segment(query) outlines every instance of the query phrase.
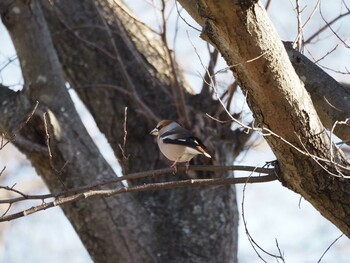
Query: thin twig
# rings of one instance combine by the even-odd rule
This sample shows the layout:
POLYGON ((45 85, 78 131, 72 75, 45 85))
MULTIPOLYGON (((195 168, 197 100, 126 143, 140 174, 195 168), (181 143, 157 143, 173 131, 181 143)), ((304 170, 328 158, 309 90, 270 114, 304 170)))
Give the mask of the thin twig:
POLYGON ((92 190, 65 197, 58 197, 53 201, 44 203, 16 213, 4 216, 0 218, 0 222, 9 221, 53 207, 78 201, 79 200, 86 199, 99 196, 100 197, 108 197, 113 196, 118 194, 136 192, 156 190, 161 190, 181 188, 191 187, 198 186, 221 186, 233 184, 246 183, 259 183, 277 180, 275 175, 267 175, 265 176, 250 177, 234 178, 225 178, 203 179, 194 179, 177 181, 157 183, 146 184, 142 185, 125 187, 122 186, 114 189, 106 190, 92 190))
POLYGON ((161 0, 162 5, 161 12, 163 22, 162 27, 163 25, 162 31, 160 35, 167 54, 168 59, 172 73, 171 75, 172 83, 171 87, 172 89, 172 93, 178 116, 181 122, 185 127, 189 127, 189 120, 187 108, 185 101, 184 89, 178 77, 178 68, 175 60, 174 55, 169 46, 167 40, 167 20, 165 15, 165 11, 166 5, 165 0, 161 0))
MULTIPOLYGON (((113 35, 107 22, 96 3, 94 3, 94 7, 102 22, 109 41, 112 47, 113 53, 113 59, 117 64, 119 71, 118 73, 121 74, 125 84, 130 93, 130 97, 136 105, 137 105, 142 109, 141 113, 145 115, 149 119, 156 122, 160 120, 150 108, 143 102, 139 96, 132 80, 127 70, 126 69, 122 59, 120 55, 116 44, 114 40, 113 35)), ((121 32, 120 33, 124 35, 125 40, 127 34, 125 34, 123 25, 117 17, 115 17, 115 21, 119 28, 121 32)))
POLYGON ((268 0, 265 6, 266 11, 268 11, 269 8, 272 1, 270 0, 268 0))
POLYGON ((0 65, 1 66, 0 71, 0 72, 2 71, 9 65, 16 60, 18 60, 18 59, 17 55, 13 55, 12 57, 7 58, 7 61, 2 64, 4 65, 0 65))
POLYGON ((2 134, 1 137, 2 137, 1 141, 0 150, 2 150, 6 145, 14 140, 19 132, 26 126, 33 116, 36 111, 39 104, 38 100, 37 102, 36 100, 36 104, 35 104, 33 109, 29 114, 24 122, 22 123, 14 130, 13 135, 9 136, 7 141, 4 144, 4 137, 6 137, 6 134, 2 134))
MULTIPOLYGON (((344 175, 343 173, 335 174, 330 171, 323 165, 319 162, 323 162, 335 168, 339 173, 341 169, 342 170, 348 172, 350 172, 350 166, 345 166, 339 163, 337 163, 331 160, 314 155, 307 151, 306 147, 305 146, 301 141, 299 137, 300 143, 303 148, 303 149, 297 146, 285 139, 281 136, 269 129, 265 127, 255 127, 254 124, 251 126, 246 125, 234 118, 230 112, 225 108, 225 110, 228 115, 233 121, 237 123, 242 127, 248 130, 247 131, 247 132, 254 131, 260 132, 262 136, 273 136, 285 143, 302 154, 310 157, 326 171, 331 175, 336 177, 345 178, 350 178, 350 174, 349 176, 344 175)), ((215 120, 216 119, 208 114, 205 114, 209 117, 215 120)), ((219 97, 218 98, 218 99, 224 107, 225 107, 219 97)), ((342 161, 347 162, 345 159, 342 161)))
POLYGON ((47 121, 46 117, 47 113, 48 112, 44 112, 43 115, 44 125, 46 137, 46 143, 48 151, 49 156, 49 160, 50 166, 55 172, 55 174, 59 181, 61 183, 65 190, 67 190, 67 188, 62 180, 61 181, 60 175, 68 163, 68 161, 65 162, 65 163, 59 171, 55 166, 53 161, 53 157, 50 145, 50 136, 47 121))
POLYGON ((181 13, 178 8, 178 3, 179 2, 175 1, 176 9, 179 16, 183 21, 183 22, 191 28, 200 33, 202 32, 202 30, 198 28, 197 28, 186 21, 186 20, 181 14, 181 13))
MULTIPOLYGON (((304 29, 309 22, 310 22, 312 18, 315 14, 320 5, 321 1, 322 0, 318 0, 312 12, 309 16, 304 23, 302 27, 304 29)), ((303 41, 303 45, 305 46, 306 44, 304 38, 303 41)))
POLYGON ((326 24, 327 26, 331 31, 339 40, 346 48, 350 48, 350 46, 338 35, 332 27, 330 23, 324 18, 323 13, 321 8, 321 4, 320 3, 320 8, 319 12, 322 19, 326 24))
POLYGON ((7 191, 13 192, 22 196, 23 197, 27 196, 26 195, 20 191, 15 189, 14 188, 16 184, 12 185, 11 187, 7 186, 0 186, 0 189, 3 189, 7 191))
POLYGON ((325 255, 336 242, 345 234, 342 234, 334 240, 327 248, 323 253, 320 258, 317 262, 318 263, 320 263, 325 255))
POLYGON ((209 96, 210 86, 208 83, 213 82, 216 86, 216 82, 214 72, 215 66, 216 66, 219 53, 217 49, 214 49, 211 53, 210 48, 210 47, 208 44, 207 46, 210 57, 210 59, 208 65, 203 81, 201 93, 202 94, 209 96), (211 82, 210 79, 210 78, 213 78, 211 82))
MULTIPOLYGON (((195 46, 190 39, 188 34, 187 33, 188 39, 189 39, 202 66, 210 77, 210 79, 209 77, 210 83, 208 83, 212 88, 213 89, 216 96, 216 97, 228 115, 233 121, 237 123, 242 127, 244 127, 247 131, 248 132, 253 129, 249 126, 244 124, 232 116, 232 115, 226 107, 224 103, 220 97, 218 93, 217 86, 214 84, 212 75, 210 73, 206 67, 205 67, 201 57, 198 53, 196 48, 195 46)), ((262 54, 256 57, 241 63, 234 64, 227 67, 225 69, 230 69, 240 65, 242 65, 246 63, 250 63, 262 57, 266 54, 267 54, 267 51, 262 54)), ((220 69, 222 70, 219 70, 215 73, 213 74, 215 75, 223 71, 224 69, 220 69)), ((215 117, 213 117, 207 113, 206 114, 207 116, 211 118, 215 119, 215 117)))
POLYGON ((242 213, 242 219, 247 237, 250 244, 257 255, 263 262, 268 263, 265 260, 260 254, 257 250, 253 242, 253 240, 251 236, 247 227, 247 222, 245 216, 245 211, 244 207, 245 199, 246 183, 243 188, 242 200, 241 205, 241 211, 242 209, 241 215, 242 213))
MULTIPOLYGON (((134 180, 147 177, 152 177, 159 176, 165 174, 173 174, 173 168, 169 167, 168 168, 146 171, 139 172, 126 175, 108 180, 103 180, 95 182, 91 184, 76 188, 52 194, 38 195, 28 195, 21 192, 21 197, 14 198, 5 200, 0 200, 0 204, 19 202, 20 201, 34 199, 38 199, 57 198, 62 196, 66 196, 78 193, 82 193, 105 185, 109 185, 122 182, 123 181, 134 180)), ((197 165, 189 166, 188 170, 199 171, 216 172, 235 171, 256 172, 254 173, 265 174, 274 176, 274 169, 270 168, 265 168, 249 166, 234 165, 230 166, 197 165)), ((178 166, 177 170, 181 173, 186 171, 186 166, 178 166)), ((255 177, 251 177, 251 182, 254 182, 254 180, 263 180, 263 178, 255 179, 255 177)))
POLYGON ((6 215, 8 213, 12 206, 11 202, 10 205, 9 203, 7 208, 0 217, 0 219, 6 215))
POLYGON ((279 244, 277 239, 276 237, 275 241, 277 249, 279 253, 280 259, 283 261, 281 262, 285 262, 283 254, 279 246, 279 244))
POLYGON ((247 222, 245 216, 245 211, 244 207, 245 201, 245 194, 246 188, 249 178, 248 176, 248 180, 245 183, 243 187, 243 194, 242 198, 241 207, 242 213, 241 211, 243 223, 244 224, 245 232, 252 247, 255 252, 260 259, 266 263, 268 262, 260 255, 258 249, 269 256, 276 258, 278 261, 278 259, 282 259, 284 263, 283 255, 282 257, 280 251, 279 254, 281 255, 276 255, 269 252, 264 249, 254 240, 249 231, 247 226, 247 222))
POLYGON ((302 51, 303 37, 303 30, 301 14, 302 14, 302 10, 300 9, 299 0, 296 0, 296 8, 297 18, 298 34, 296 39, 294 43, 297 43, 297 49, 300 53, 302 51))
POLYGON ((0 172, 0 177, 2 175, 6 168, 6 166, 4 166, 2 170, 0 172))
POLYGON ((124 114, 124 120, 123 129, 124 133, 123 142, 122 146, 121 144, 118 145, 121 151, 122 157, 121 164, 123 172, 124 175, 128 174, 128 166, 127 164, 129 156, 127 156, 126 151, 127 133, 127 107, 125 107, 124 114))
MULTIPOLYGON (((350 166, 345 166, 328 159, 322 158, 312 154, 307 151, 306 148, 302 149, 295 145, 276 133, 269 129, 265 127, 255 127, 253 122, 252 126, 247 125, 233 117, 232 115, 226 107, 220 97, 217 88, 212 81, 211 84, 212 87, 218 100, 228 115, 231 119, 242 127, 245 128, 247 133, 251 131, 256 131, 260 132, 264 136, 273 136, 285 143, 302 154, 310 157, 319 164, 322 162, 329 164, 337 169, 338 173, 341 169, 350 173, 350 166)), ((320 166, 324 169, 331 175, 338 177, 345 178, 350 178, 350 176, 345 176, 342 172, 337 175, 328 170, 324 166, 320 166)), ((196 52, 200 62, 204 69, 208 72, 207 68, 204 65, 198 53, 196 52)), ((250 60, 246 61, 245 63, 249 63, 263 56, 266 52, 259 56, 250 60)), ((229 68, 236 66, 243 63, 236 63, 238 64, 229 66, 229 68)), ((209 117, 215 120, 215 117, 213 117, 208 114, 205 114, 209 117)), ((300 141, 303 148, 304 146, 300 141)), ((348 162, 345 160, 344 158, 344 162, 348 162)), ((212 78, 209 79, 212 80, 212 78)))
POLYGON ((228 91, 227 99, 226 108, 230 110, 233 97, 233 95, 237 89, 238 88, 238 84, 236 80, 229 86, 228 91))

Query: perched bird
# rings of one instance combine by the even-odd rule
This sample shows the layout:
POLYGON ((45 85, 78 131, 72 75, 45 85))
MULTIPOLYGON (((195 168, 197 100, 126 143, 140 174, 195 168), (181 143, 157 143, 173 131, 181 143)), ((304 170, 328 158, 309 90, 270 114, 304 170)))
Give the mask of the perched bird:
POLYGON ((166 158, 174 162, 170 167, 174 167, 176 173, 176 164, 179 162, 186 162, 186 172, 189 166, 189 162, 195 155, 202 154, 211 159, 211 157, 203 143, 189 131, 179 125, 177 122, 169 120, 161 120, 157 125, 150 133, 152 135, 157 136, 157 141, 160 151, 164 154, 166 158))

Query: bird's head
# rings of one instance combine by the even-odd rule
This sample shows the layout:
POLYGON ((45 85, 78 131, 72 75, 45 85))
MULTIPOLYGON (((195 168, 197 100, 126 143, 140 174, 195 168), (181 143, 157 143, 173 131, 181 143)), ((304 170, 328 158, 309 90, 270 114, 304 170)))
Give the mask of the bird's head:
POLYGON ((166 128, 168 126, 172 123, 174 123, 174 121, 170 120, 164 120, 160 121, 157 125, 150 133, 150 134, 154 136, 158 136, 162 129, 166 128))

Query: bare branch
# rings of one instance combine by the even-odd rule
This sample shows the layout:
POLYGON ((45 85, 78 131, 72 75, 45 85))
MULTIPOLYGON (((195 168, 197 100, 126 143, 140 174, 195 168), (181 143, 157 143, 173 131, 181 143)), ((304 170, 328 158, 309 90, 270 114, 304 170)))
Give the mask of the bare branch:
MULTIPOLYGON (((81 200, 99 196, 110 197, 118 194, 136 192, 155 190, 160 190, 200 186, 219 186, 244 183, 259 183, 273 181, 278 178, 273 174, 269 174, 270 175, 252 177, 228 178, 202 179, 194 179, 159 183, 155 183, 126 187, 118 187, 114 189, 106 190, 90 190, 68 196, 60 195, 46 195, 30 196, 34 199, 39 199, 43 200, 51 197, 55 197, 55 200, 50 202, 45 202, 41 204, 14 214, 6 215, 0 218, 0 222, 9 221, 53 207, 81 200)), ((215 169, 227 168, 229 167, 211 167, 215 169)), ((7 203, 12 204, 14 200, 7 200, 7 203)), ((266 168, 256 168, 257 170, 262 169, 268 169, 266 168)), ((172 168, 162 169, 165 170, 172 170, 172 168)), ((207 170, 204 168, 211 168, 203 166, 203 170, 207 170)), ((199 167, 192 167, 193 170, 199 167)))
POLYGON ((7 214, 11 208, 12 206, 12 204, 9 204, 7 208, 0 217, 1 218, 7 214))
POLYGON ((55 174, 59 181, 61 183, 65 190, 67 190, 67 189, 63 181, 61 180, 60 175, 68 163, 68 159, 61 168, 61 169, 58 170, 55 166, 53 161, 53 157, 50 145, 50 136, 48 127, 47 118, 46 117, 47 113, 46 111, 43 115, 44 125, 46 137, 46 143, 49 155, 49 160, 51 168, 55 171, 55 174))
MULTIPOLYGON (((333 30, 332 26, 326 19, 323 15, 323 13, 321 7, 320 8, 319 12, 321 16, 321 17, 326 24, 326 25, 332 32, 340 41, 346 48, 350 48, 350 47, 337 33, 333 30)), ((344 13, 346 14, 344 15, 349 14, 350 11, 347 12, 349 13, 344 13)), ((342 15, 338 16, 339 17, 342 15)))
POLYGON ((123 143, 122 145, 120 144, 118 145, 121 151, 122 156, 122 160, 120 160, 121 166, 122 166, 123 174, 128 174, 127 165, 127 163, 129 156, 127 156, 126 151, 127 133, 127 107, 125 107, 124 123, 123 127, 124 135, 123 139, 123 143))
POLYGON ((0 186, 0 189, 3 189, 7 191, 13 192, 22 196, 22 197, 26 197, 26 195, 20 191, 15 189, 14 186, 15 188, 16 184, 12 185, 11 187, 7 186, 0 186))
POLYGON ((216 66, 219 53, 217 49, 214 49, 211 53, 209 44, 207 44, 208 51, 210 56, 210 58, 207 69, 205 72, 205 75, 203 81, 202 87, 201 94, 207 96, 211 96, 209 95, 210 87, 210 83, 212 83, 216 84, 214 72, 215 66, 216 66))
POLYGON ((268 10, 272 1, 270 0, 268 0, 265 6, 265 9, 268 10))
POLYGON ((179 2, 175 1, 175 4, 177 12, 179 16, 186 25, 198 32, 201 32, 201 30, 199 29, 187 22, 187 20, 182 16, 180 11, 178 7, 178 3, 179 2))
POLYGON ((330 249, 340 238, 344 236, 344 234, 342 234, 334 240, 327 248, 323 253, 320 258, 317 262, 318 263, 320 263, 325 255, 330 249))
MULTIPOLYGON (((18 136, 18 134, 29 122, 34 115, 38 107, 39 103, 37 100, 36 103, 33 108, 31 112, 29 113, 24 122, 23 122, 14 130, 12 135, 5 134, 1 134, 2 139, 1 137, 0 150, 1 150, 9 143, 14 141, 16 139, 19 143, 23 142, 23 141, 20 137, 20 135, 17 139, 16 136, 18 136), (7 138, 7 141, 5 142, 4 143, 4 138, 7 138)), ((37 150, 41 151, 43 149, 41 148, 37 150)))
MULTIPOLYGON (((339 148, 337 154, 337 161, 334 160, 332 155, 329 159, 322 158, 318 156, 311 154, 307 149, 296 133, 296 135, 302 147, 297 146, 271 130, 266 127, 255 127, 253 122, 252 126, 244 124, 243 122, 236 119, 230 112, 223 102, 221 97, 219 96, 217 87, 214 82, 212 76, 204 65, 198 53, 196 52, 197 55, 201 64, 206 71, 208 75, 208 80, 211 82, 207 84, 212 87, 218 100, 227 114, 233 122, 235 122, 245 129, 247 133, 251 131, 256 131, 260 132, 263 137, 272 136, 277 138, 302 154, 306 156, 310 157, 323 169, 332 176, 346 178, 350 178, 350 176, 343 173, 342 170, 349 173, 350 169, 347 159, 346 159, 339 148), (331 169, 335 169, 337 173, 332 172, 331 169), (323 161, 324 165, 320 163, 323 161)), ((250 63, 258 59, 265 54, 263 54, 244 63, 250 63)), ((206 115, 215 120, 217 119, 208 114, 206 115)), ((229 66, 229 68, 237 66, 237 64, 229 66)), ((332 142, 329 147, 333 147, 332 142)), ((243 64, 242 62, 238 64, 243 64)))
MULTIPOLYGON (((289 42, 285 42, 284 44, 291 62, 300 79, 304 82, 306 88, 312 99, 314 105, 323 125, 330 130, 336 121, 341 121, 347 119, 350 115, 350 109, 349 105, 350 95, 349 91, 322 70, 309 59, 299 52, 293 49, 289 42), (336 107, 332 106, 336 104, 336 107)), ((343 125, 338 125, 334 131, 335 136, 336 135, 344 141, 349 141, 350 127, 343 125)))
MULTIPOLYGON (((156 170, 144 171, 114 178, 110 180, 104 180, 95 182, 91 184, 76 188, 64 191, 54 194, 49 194, 37 196, 35 195, 28 195, 21 192, 21 197, 5 200, 0 200, 0 204, 11 203, 17 202, 30 199, 39 199, 56 198, 61 196, 65 196, 78 193, 82 193, 86 191, 94 189, 101 186, 114 184, 119 182, 139 179, 147 177, 153 177, 173 173, 173 168, 169 167, 169 168, 158 169, 156 170)), ((192 165, 187 169, 194 171, 216 172, 235 171, 239 171, 252 172, 261 174, 274 175, 274 169, 270 168, 265 168, 249 166, 234 165, 232 166, 219 166, 207 165, 209 166, 201 165, 192 165)), ((182 166, 178 166, 177 169, 179 173, 185 172, 186 167, 182 166)), ((252 182, 255 180, 253 176, 252 182)))
MULTIPOLYGON (((317 3, 316 3, 314 8, 312 12, 306 20, 304 24, 303 23, 303 28, 307 25, 310 20, 311 22, 311 19, 315 14, 320 5, 321 1, 322 0, 318 0, 317 3)), ((305 40, 303 38, 304 42, 303 40, 304 43, 303 43, 305 46, 305 40)))
MULTIPOLYGON (((121 74, 125 84, 127 88, 131 94, 130 98, 142 109, 141 113, 142 113, 149 119, 151 119, 156 122, 160 120, 150 108, 142 101, 137 92, 133 82, 129 75, 129 74, 125 67, 116 45, 111 31, 109 27, 98 6, 94 4, 96 11, 99 15, 104 27, 105 27, 105 31, 112 46, 113 52, 113 56, 118 65, 119 73, 121 74)), ((124 28, 122 24, 116 16, 115 21, 119 26, 122 31, 124 28)))
POLYGON ((163 25, 162 31, 160 35, 166 50, 168 58, 172 72, 171 76, 172 80, 172 93, 180 123, 189 128, 189 122, 188 113, 186 105, 185 100, 184 90, 178 77, 179 76, 178 71, 178 67, 176 63, 174 55, 169 46, 167 40, 167 20, 165 14, 166 1, 162 0, 162 7, 161 12, 163 25))
POLYGON ((237 81, 233 81, 235 82, 231 84, 228 89, 227 101, 226 106, 227 109, 230 109, 232 101, 233 95, 237 89, 238 88, 238 84, 237 81))
MULTIPOLYGON (((295 145, 273 131, 266 127, 255 127, 253 122, 252 126, 247 125, 233 117, 229 110, 225 106, 218 94, 217 89, 214 85, 212 86, 219 101, 226 112, 233 122, 235 122, 241 126, 241 127, 245 128, 247 132, 254 131, 260 132, 263 137, 272 136, 278 139, 289 146, 294 149, 301 154, 307 156, 311 158, 323 169, 332 176, 344 178, 350 178, 350 175, 345 175, 342 171, 349 173, 350 169, 349 163, 339 148, 337 154, 337 160, 335 161, 331 155, 329 160, 312 154, 309 152, 300 138, 296 133, 296 135, 300 143, 303 148, 295 145), (331 169, 335 169, 337 173, 332 172, 331 169)), ((206 115, 215 120, 216 119, 208 114, 206 115)), ((346 120, 345 122, 341 122, 341 124, 346 124, 347 122, 346 120)), ((330 143, 330 147, 334 147, 334 145, 330 143)))
MULTIPOLYGON (((30 112, 26 118, 26 120, 19 125, 13 132, 13 134, 10 134, 10 135, 6 133, 1 134, 0 150, 2 150, 7 144, 16 140, 16 142, 21 144, 22 145, 27 144, 26 140, 25 140, 20 136, 18 136, 18 134, 28 123, 34 115, 39 105, 39 102, 37 101, 34 106, 33 110, 30 112), (4 139, 7 138, 6 142, 4 142, 4 139)), ((43 149, 44 148, 39 146, 31 144, 31 149, 34 151, 42 152, 43 149)))
POLYGON ((281 259, 284 263, 284 259, 281 254, 277 242, 277 246, 280 255, 273 254, 262 248, 253 238, 248 229, 245 214, 244 203, 245 205, 245 193, 247 184, 245 184, 243 188, 243 194, 242 198, 241 207, 242 213, 241 211, 242 217, 242 218, 246 234, 250 244, 257 255, 263 262, 267 263, 267 262, 258 251, 259 250, 266 254, 267 255, 276 259, 281 259))
POLYGON ((6 168, 6 166, 4 166, 2 170, 0 172, 0 177, 2 175, 6 168))
POLYGON ((299 4, 299 0, 296 0, 296 11, 297 17, 298 33, 297 37, 295 41, 296 44, 297 42, 297 49, 300 51, 302 51, 303 39, 303 29, 301 17, 302 11, 300 8, 299 4))

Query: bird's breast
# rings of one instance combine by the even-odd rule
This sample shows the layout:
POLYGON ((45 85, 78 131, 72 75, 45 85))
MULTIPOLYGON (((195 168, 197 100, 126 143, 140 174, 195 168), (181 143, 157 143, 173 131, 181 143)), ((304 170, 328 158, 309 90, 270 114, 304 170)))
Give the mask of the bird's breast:
POLYGON ((200 154, 202 153, 193 148, 185 146, 186 145, 169 144, 165 143, 160 139, 158 137, 158 144, 161 152, 163 153, 166 158, 172 161, 185 162, 189 161, 196 155, 200 154))

